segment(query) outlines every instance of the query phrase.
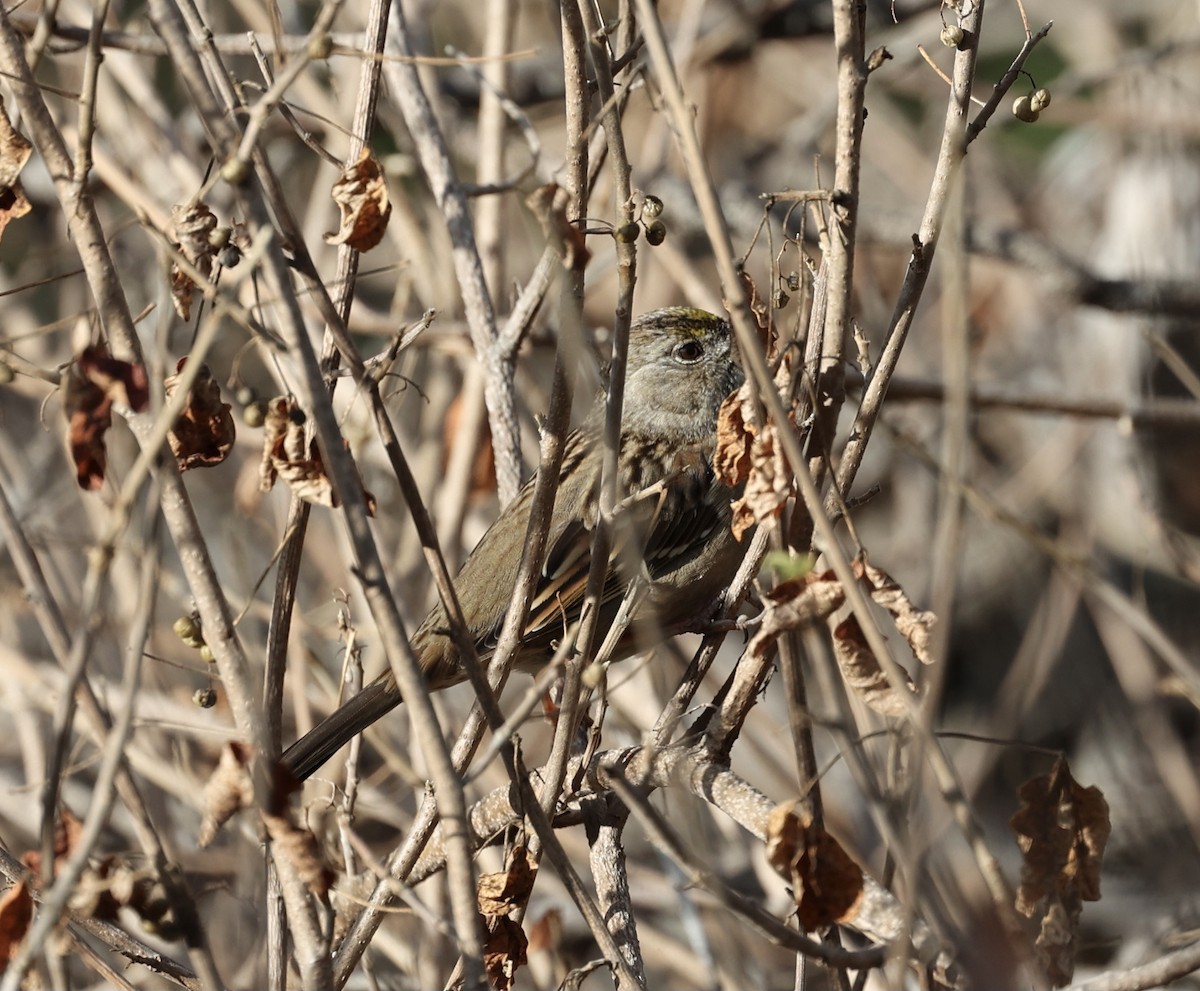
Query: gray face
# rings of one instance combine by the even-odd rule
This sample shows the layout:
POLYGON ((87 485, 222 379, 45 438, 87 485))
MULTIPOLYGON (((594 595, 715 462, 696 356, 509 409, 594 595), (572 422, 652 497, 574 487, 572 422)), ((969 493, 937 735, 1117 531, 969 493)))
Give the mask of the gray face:
POLYGON ((624 431, 650 437, 665 437, 684 442, 700 442, 713 437, 718 409, 725 397, 745 379, 731 352, 730 328, 726 321, 704 311, 679 307, 655 311, 640 318, 631 329, 624 407, 624 431))

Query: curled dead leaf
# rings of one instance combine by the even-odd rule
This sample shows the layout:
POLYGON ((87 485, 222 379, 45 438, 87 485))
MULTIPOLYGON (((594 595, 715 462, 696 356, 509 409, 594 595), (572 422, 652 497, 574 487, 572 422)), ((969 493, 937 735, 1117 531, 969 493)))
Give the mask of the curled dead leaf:
POLYGON ((768 817, 766 855, 771 867, 791 884, 801 927, 807 932, 819 929, 853 916, 863 892, 863 872, 836 839, 815 822, 802 803, 795 801, 777 806, 768 817))
POLYGON ((205 786, 204 793, 204 810, 197 843, 202 848, 210 844, 221 827, 241 809, 252 806, 254 801, 254 791, 249 769, 250 751, 239 743, 231 742, 222 749, 218 764, 205 786))
POLYGON ((149 402, 148 380, 143 366, 112 358, 101 344, 84 348, 66 376, 64 390, 64 412, 68 420, 67 440, 80 487, 92 491, 102 488, 107 464, 106 434, 112 423, 112 407, 116 402, 135 412, 145 411, 149 402))
POLYGON ((0 237, 10 221, 30 213, 32 207, 24 193, 19 177, 32 152, 32 144, 13 127, 4 111, 0 107, 0 237))
MULTIPOLYGON (((717 445, 713 461, 714 472, 721 481, 733 488, 742 487, 742 494, 733 504, 732 532, 739 539, 757 524, 778 515, 794 490, 794 480, 783 452, 778 425, 772 422, 761 424, 755 422, 750 386, 748 381, 723 403, 718 415, 717 445)), ((790 395, 790 364, 784 359, 777 370, 774 383, 781 395, 790 395)))
MULTIPOLYGON (((168 435, 168 441, 182 471, 219 464, 227 458, 235 441, 236 430, 230 404, 221 401, 220 386, 212 376, 208 366, 204 364, 192 386, 187 404, 168 435)), ((184 356, 177 364, 177 374, 165 379, 165 396, 170 399, 176 388, 179 376, 188 360, 184 356)))
MULTIPOLYGON (((217 218, 204 202, 176 204, 172 209, 172 237, 178 250, 199 273, 207 279, 211 278, 217 253, 210 237, 218 226, 217 218)), ((170 280, 172 301, 177 313, 186 322, 190 317, 191 304, 196 284, 192 277, 174 263, 171 267, 170 280)))
POLYGON ((484 950, 485 968, 492 988, 498 991, 508 991, 513 987, 517 970, 527 963, 527 939, 521 925, 506 916, 495 916, 487 919, 484 950))
POLYGON ((721 481, 731 487, 737 487, 745 481, 751 469, 751 448, 754 437, 749 426, 749 394, 744 384, 739 390, 725 399, 718 413, 717 442, 713 463, 714 472, 721 481))
POLYGON ((932 612, 917 609, 899 584, 886 572, 871 565, 862 555, 855 563, 855 570, 870 594, 871 599, 891 615, 898 631, 908 642, 916 658, 923 664, 931 664, 934 659, 930 652, 931 632, 936 622, 936 615, 932 612))
POLYGON ((746 647, 751 656, 762 657, 782 632, 805 629, 824 620, 843 604, 845 596, 841 585, 831 569, 821 573, 810 572, 800 577, 782 582, 765 596, 765 607, 757 632, 746 647))
POLYGON ((536 877, 536 868, 529 858, 525 844, 518 844, 509 851, 504 871, 480 875, 477 887, 477 902, 486 925, 485 966, 493 987, 499 989, 511 989, 517 969, 526 963, 528 943, 525 933, 519 923, 509 917, 513 912, 526 906, 536 877))
MULTIPOLYGON (((268 402, 264 425, 264 447, 259 473, 259 489, 264 492, 269 491, 277 479, 282 479, 294 495, 308 502, 333 508, 340 505, 315 440, 307 436, 303 411, 290 398, 280 397, 268 402)), ((374 516, 376 501, 372 494, 363 488, 369 514, 374 516)))
POLYGON ((1021 879, 1016 898, 1016 909, 1036 924, 1035 949, 1046 974, 1057 987, 1071 983, 1073 975, 1083 901, 1097 901, 1100 897, 1100 876, 1104 852, 1111 829, 1108 805, 1099 788, 1080 786, 1072 777, 1066 759, 1060 757, 1048 774, 1028 779, 1018 790, 1022 805, 1009 822, 1024 856, 1021 879))
POLYGON ((364 147, 357 162, 345 168, 332 187, 331 196, 342 212, 339 231, 324 235, 328 244, 346 244, 358 251, 365 252, 379 244, 385 232, 392 209, 381 167, 369 150, 364 147))
POLYGON ((526 904, 532 889, 536 871, 528 856, 528 850, 522 843, 510 850, 504 871, 480 875, 477 887, 477 899, 480 912, 486 917, 505 916, 526 904))
POLYGON ((263 817, 264 826, 272 842, 272 853, 274 858, 296 874, 308 890, 324 901, 330 888, 332 876, 321 861, 319 853, 319 846, 315 836, 309 829, 297 826, 287 815, 272 815, 264 812, 263 817))
MULTIPOLYGON (((852 615, 837 625, 833 632, 833 643, 835 656, 846 682, 870 708, 886 716, 899 717, 905 713, 907 707, 898 687, 892 685, 866 640, 858 620, 852 615)), ((908 679, 905 688, 915 695, 915 685, 908 679)))

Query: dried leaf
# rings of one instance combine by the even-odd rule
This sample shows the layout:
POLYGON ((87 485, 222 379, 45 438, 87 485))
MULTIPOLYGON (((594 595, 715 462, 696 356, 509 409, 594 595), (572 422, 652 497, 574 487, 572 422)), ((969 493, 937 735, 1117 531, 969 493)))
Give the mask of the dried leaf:
MULTIPOLYGON (((775 423, 755 425, 748 382, 723 403, 718 415, 717 445, 713 461, 714 472, 721 481, 732 487, 743 486, 742 494, 733 504, 732 530, 737 540, 757 524, 777 515, 794 490, 794 480, 786 462, 775 423)), ((786 390, 788 374, 785 361, 776 376, 776 386, 786 390)))
POLYGON ((930 653, 931 631, 937 620, 934 613, 917 609, 897 582, 886 572, 873 566, 863 557, 855 562, 855 570, 869 591, 870 597, 893 617, 897 629, 909 644, 915 657, 923 664, 931 664, 934 659, 930 653))
POLYGON ((844 603, 844 592, 833 571, 819 573, 810 572, 802 577, 782 582, 765 596, 765 607, 758 631, 746 647, 751 656, 762 657, 782 632, 805 629, 822 621, 844 603))
POLYGON ((498 991, 509 991, 513 986, 517 969, 527 963, 527 940, 520 924, 504 916, 494 916, 487 921, 484 951, 485 968, 492 987, 498 991))
POLYGON ((138 413, 148 406, 149 395, 147 378, 143 366, 111 358, 102 344, 85 348, 67 374, 64 391, 64 412, 68 420, 67 438, 79 485, 86 490, 94 491, 102 488, 107 464, 106 434, 112 423, 112 405, 118 402, 138 413))
POLYGON ((288 866, 317 898, 324 900, 329 890, 333 877, 321 862, 317 840, 310 830, 296 826, 288 817, 264 813, 262 818, 273 845, 273 856, 288 866))
POLYGON ((799 801, 776 806, 768 819, 766 855, 771 866, 792 885, 800 926, 806 931, 820 929, 852 916, 863 894, 863 872, 835 839, 816 823, 799 801))
POLYGON ((717 442, 713 463, 714 472, 721 481, 730 487, 736 487, 748 478, 751 467, 751 448, 754 436, 749 427, 749 393, 743 385, 738 391, 725 399, 718 413, 717 442))
MULTIPOLYGON (((277 479, 282 479, 294 495, 308 502, 333 508, 339 504, 315 439, 307 438, 303 413, 292 400, 282 397, 269 401, 264 426, 264 451, 259 473, 259 484, 261 491, 269 491, 277 479)), ((372 494, 363 489, 369 514, 374 516, 376 501, 372 494)))
MULTIPOLYGON (((204 202, 176 204, 172 209, 172 236, 178 249, 197 271, 207 279, 211 278, 217 253, 210 238, 218 223, 217 218, 204 202)), ((190 275, 186 273, 176 264, 172 264, 170 277, 173 306, 182 320, 187 321, 190 317, 191 303, 196 284, 190 275)))
MULTIPOLYGON (((760 340, 765 346, 767 341, 770 318, 770 308, 766 300, 762 297, 754 280, 746 269, 742 268, 737 273, 750 309, 755 318, 760 340)), ((726 305, 728 309, 728 300, 725 300, 726 305)))
POLYGON ((123 406, 136 413, 144 412, 149 406, 148 378, 144 366, 111 357, 103 345, 96 345, 85 348, 76 360, 76 367, 89 382, 101 389, 109 401, 123 406))
POLYGON ((5 965, 13 959, 32 919, 33 909, 33 899, 28 883, 24 880, 19 880, 0 896, 0 972, 3 972, 5 965))
MULTIPOLYGON (((834 652, 846 683, 855 691, 870 708, 884 715, 898 717, 904 714, 906 706, 897 689, 893 687, 868 644, 857 619, 852 615, 834 628, 833 635, 834 652)), ((910 679, 906 683, 908 689, 915 693, 915 687, 910 679)))
MULTIPOLYGON (((236 433, 230 405, 221 401, 220 386, 212 376, 208 366, 203 365, 193 385, 186 406, 168 436, 169 443, 182 471, 219 464, 226 459, 232 448, 236 433)), ((177 363, 177 374, 165 380, 165 390, 168 400, 174 393, 179 376, 188 360, 185 356, 177 363)))
POLYGON ((506 869, 501 872, 480 875, 477 889, 477 899, 480 912, 487 917, 504 916, 525 905, 531 892, 536 872, 528 857, 527 848, 522 844, 514 847, 507 858, 506 869))
MULTIPOLYGON (((56 875, 58 867, 64 859, 68 857, 77 844, 82 831, 82 823, 70 810, 64 807, 60 811, 55 827, 53 855, 56 875)), ((35 877, 41 876, 42 868, 42 858, 41 849, 26 851, 20 859, 35 877)))
POLYGON ((198 838, 198 845, 202 848, 210 844, 223 824, 239 811, 252 805, 254 801, 254 790, 249 770, 250 750, 233 741, 222 749, 218 764, 204 788, 204 811, 198 838))
POLYGON ((0 237, 10 221, 30 213, 32 208, 24 193, 19 177, 32 152, 32 145, 12 125, 2 108, 0 108, 0 237))
POLYGON ((1066 760, 1060 756, 1050 773, 1027 780, 1018 791, 1022 805, 1009 822, 1024 856, 1021 881, 1016 898, 1016 909, 1038 925, 1035 944, 1039 959, 1050 980, 1058 987, 1070 983, 1073 975, 1082 902, 1100 899, 1100 877, 1103 855, 1111 828, 1108 805, 1098 787, 1081 787, 1071 776, 1066 760))
POLYGON ((381 167, 369 150, 364 148, 357 162, 345 168, 332 187, 331 195, 341 211, 340 229, 335 233, 327 233, 324 238, 328 244, 346 244, 363 253, 373 248, 382 240, 392 209, 381 167))

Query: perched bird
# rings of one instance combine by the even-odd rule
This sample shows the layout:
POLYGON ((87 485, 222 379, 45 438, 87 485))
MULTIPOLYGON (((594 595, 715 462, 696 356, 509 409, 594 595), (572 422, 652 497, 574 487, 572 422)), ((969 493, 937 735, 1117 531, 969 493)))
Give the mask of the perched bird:
MULTIPOLYGON (((629 584, 639 577, 646 581, 645 595, 631 626, 618 645, 617 658, 660 643, 670 628, 698 618, 733 577, 744 551, 730 531, 732 491, 714 478, 712 467, 719 406, 745 378, 731 351, 731 332, 727 321, 699 309, 672 307, 647 313, 631 325, 618 464, 622 507, 615 517, 598 631, 601 639, 613 622, 629 584)), ((535 671, 549 661, 567 630, 579 619, 591 559, 592 537, 598 514, 603 454, 604 399, 602 395, 580 428, 567 439, 542 571, 514 661, 515 667, 535 671)), ((528 527, 533 485, 531 480, 486 532, 453 581, 464 618, 484 662, 494 649, 514 589, 528 527)), ((389 669, 286 750, 282 761, 298 779, 307 778, 344 744, 403 701, 389 669)), ((466 680, 440 602, 410 638, 430 689, 437 690, 466 680)))

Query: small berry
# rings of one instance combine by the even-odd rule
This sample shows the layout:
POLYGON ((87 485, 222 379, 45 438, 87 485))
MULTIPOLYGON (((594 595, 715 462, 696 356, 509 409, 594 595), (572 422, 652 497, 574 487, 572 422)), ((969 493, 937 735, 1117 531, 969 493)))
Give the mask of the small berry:
POLYGON ((640 229, 637 223, 631 222, 622 225, 615 230, 614 235, 617 242, 621 243, 630 244, 636 242, 640 232, 640 229))
POLYGON ((666 225, 660 220, 656 220, 646 228, 646 238, 648 243, 652 246, 657 246, 663 243, 666 237, 667 231, 666 225))
POLYGON ((663 213, 665 208, 662 200, 658 197, 652 194, 647 194, 643 203, 642 214, 643 218, 651 221, 659 218, 663 213))
POLYGON ((1012 112, 1014 117, 1024 122, 1032 123, 1038 120, 1039 116, 1039 112, 1032 107, 1030 97, 1028 96, 1020 96, 1013 101, 1012 112))
POLYGON ((940 39, 943 45, 950 48, 958 48, 962 43, 965 37, 963 29, 955 25, 944 25, 940 34, 940 39))
POLYGON ((267 412, 267 402, 262 400, 257 400, 244 407, 243 412, 243 421, 247 427, 254 429, 261 428, 265 421, 267 412))
POLYGON ((193 703, 199 707, 207 709, 213 707, 216 703, 217 698, 216 693, 212 688, 203 688, 195 691, 192 697, 193 703))
POLYGON ((234 157, 225 162, 221 169, 221 178, 230 185, 239 186, 245 182, 249 176, 249 164, 240 158, 234 157))
POLYGON ((1037 89, 1031 93, 1029 98, 1031 107, 1034 111, 1039 113, 1047 108, 1051 102, 1051 93, 1049 89, 1043 87, 1037 89))
POLYGON ((200 648, 204 643, 201 627, 193 616, 180 616, 173 624, 172 628, 175 633, 184 644, 195 649, 200 648))

